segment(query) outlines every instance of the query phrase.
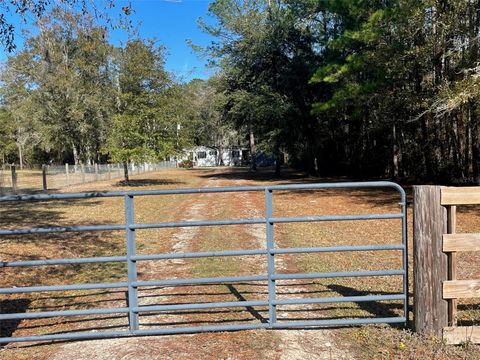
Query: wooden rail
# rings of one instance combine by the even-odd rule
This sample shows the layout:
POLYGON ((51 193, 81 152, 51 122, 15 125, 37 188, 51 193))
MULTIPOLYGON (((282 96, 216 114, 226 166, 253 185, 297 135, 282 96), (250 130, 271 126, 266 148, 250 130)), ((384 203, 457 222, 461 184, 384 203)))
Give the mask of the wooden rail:
POLYGON ((459 233, 461 234, 445 234, 443 237, 443 252, 447 252, 472 251, 480 251, 480 233, 470 234, 465 234, 459 233))
POLYGON ((469 327, 457 327, 457 299, 462 298, 471 298, 480 297, 480 280, 456 280, 457 267, 456 260, 456 252, 465 251, 480 251, 480 234, 460 234, 456 233, 456 206, 465 205, 480 204, 480 187, 441 187, 441 205, 447 207, 447 214, 448 234, 443 235, 443 252, 447 253, 448 259, 448 280, 443 282, 443 298, 448 300, 448 320, 449 326, 443 328, 443 336, 447 343, 456 344, 467 341, 476 342, 480 342, 480 327, 473 326, 469 327))
POLYGON ((432 333, 442 337, 450 344, 458 344, 468 341, 475 343, 480 343, 480 326, 457 326, 457 298, 480 298, 480 279, 462 280, 457 280, 457 264, 456 253, 462 251, 480 251, 480 234, 456 233, 456 207, 463 205, 480 205, 480 187, 463 187, 415 186, 414 191, 414 286, 415 300, 414 304, 415 318, 415 328, 422 333, 432 333))
POLYGON ((442 187, 441 192, 441 203, 443 206, 462 205, 476 205, 480 204, 480 187, 442 187))

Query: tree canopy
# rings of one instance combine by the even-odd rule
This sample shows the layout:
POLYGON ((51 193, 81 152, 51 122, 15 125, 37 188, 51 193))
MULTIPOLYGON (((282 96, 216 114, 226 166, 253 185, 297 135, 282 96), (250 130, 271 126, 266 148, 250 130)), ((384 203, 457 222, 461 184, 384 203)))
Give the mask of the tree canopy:
POLYGON ((478 62, 480 2, 459 0, 343 0, 327 1, 305 0, 215 0, 210 6, 210 14, 218 20, 216 27, 202 23, 205 31, 218 38, 206 51, 219 65, 222 82, 219 90, 226 95, 223 108, 226 118, 238 126, 248 123, 259 134, 262 141, 282 150, 289 155, 292 163, 303 167, 312 173, 353 175, 366 177, 385 176, 408 179, 428 178, 449 181, 479 181, 478 78, 478 62))
MULTIPOLYGON (((165 49, 158 42, 131 36, 123 46, 113 46, 108 40, 108 29, 89 11, 74 12, 41 6, 37 25, 39 34, 28 36, 25 47, 10 57, 1 71, 0 102, 0 138, 2 162, 41 162, 46 160, 83 162, 96 161, 142 161, 159 159, 176 154, 189 145, 197 144, 221 147, 236 142, 276 154, 278 164, 284 157, 290 165, 300 167, 313 174, 395 178, 406 180, 428 179, 449 182, 480 182, 479 90, 480 0, 213 0, 208 7, 215 22, 199 21, 201 28, 216 39, 202 51, 218 71, 211 79, 182 83, 164 69, 165 49)), ((29 12, 42 1, 13 2, 13 7, 26 5, 29 12)), ((72 1, 78 6, 88 1, 72 1)))

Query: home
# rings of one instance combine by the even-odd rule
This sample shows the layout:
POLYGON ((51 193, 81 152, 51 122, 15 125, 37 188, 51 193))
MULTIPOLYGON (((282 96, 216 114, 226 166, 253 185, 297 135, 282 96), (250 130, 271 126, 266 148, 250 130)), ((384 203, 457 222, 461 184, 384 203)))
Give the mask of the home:
POLYGON ((183 154, 181 158, 182 161, 187 160, 191 160, 194 166, 198 167, 221 166, 238 166, 247 164, 249 160, 249 153, 248 149, 239 147, 234 147, 222 148, 202 146, 197 146, 192 148, 183 150, 183 154))

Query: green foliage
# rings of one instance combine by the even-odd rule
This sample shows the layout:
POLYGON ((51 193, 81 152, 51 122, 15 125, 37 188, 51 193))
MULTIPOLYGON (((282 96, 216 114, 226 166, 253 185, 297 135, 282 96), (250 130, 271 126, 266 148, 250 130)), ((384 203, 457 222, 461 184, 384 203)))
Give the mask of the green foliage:
POLYGON ((173 97, 168 93, 172 82, 164 68, 164 49, 158 46, 152 41, 144 41, 136 39, 128 42, 124 49, 118 49, 116 61, 118 67, 117 112, 113 117, 112 128, 103 151, 110 156, 111 160, 126 163, 131 161, 138 162, 154 161, 160 159, 173 152, 174 133, 176 125, 169 116, 168 108, 173 97))
POLYGON ((134 162, 155 161, 178 152, 181 147, 190 141, 190 133, 177 130, 178 124, 188 124, 191 116, 182 109, 183 93, 164 68, 164 47, 150 40, 130 39, 124 47, 116 48, 109 43, 107 29, 98 25, 88 13, 73 13, 54 8, 51 13, 38 21, 39 33, 27 37, 25 48, 9 58, 1 76, 0 94, 2 117, 7 119, 1 129, 5 160, 26 163, 31 163, 37 160, 78 163, 108 161, 134 162), (18 155, 12 154, 12 142, 18 155))
POLYGON ((266 148, 282 148, 294 161, 313 172, 316 164, 322 174, 339 173, 364 176, 384 176, 469 181, 480 181, 480 148, 478 118, 478 82, 480 71, 478 67, 480 24, 477 2, 426 0, 337 0, 333 1, 297 0, 256 1, 218 0, 211 4, 209 13, 217 19, 216 26, 203 25, 205 30, 218 39, 207 50, 220 67, 221 80, 217 85, 218 92, 223 95, 223 117, 241 131, 254 128, 266 148))

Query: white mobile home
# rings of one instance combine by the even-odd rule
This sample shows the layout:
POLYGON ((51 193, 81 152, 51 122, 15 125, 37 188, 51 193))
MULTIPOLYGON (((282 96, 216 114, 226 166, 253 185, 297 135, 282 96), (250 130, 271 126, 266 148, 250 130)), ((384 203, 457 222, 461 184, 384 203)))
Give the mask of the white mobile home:
POLYGON ((182 159, 180 160, 192 160, 194 166, 198 167, 221 166, 238 166, 247 163, 249 159, 249 153, 247 149, 239 147, 218 148, 203 146, 199 146, 188 149, 184 149, 182 159))

